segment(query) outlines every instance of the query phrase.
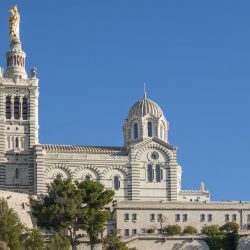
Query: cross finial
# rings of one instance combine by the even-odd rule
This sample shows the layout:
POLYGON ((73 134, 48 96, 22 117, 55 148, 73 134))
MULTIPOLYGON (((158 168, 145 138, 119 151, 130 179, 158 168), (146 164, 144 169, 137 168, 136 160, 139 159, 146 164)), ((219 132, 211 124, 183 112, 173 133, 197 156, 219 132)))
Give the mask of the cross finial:
POLYGON ((144 84, 144 98, 147 98, 146 85, 145 81, 144 84))

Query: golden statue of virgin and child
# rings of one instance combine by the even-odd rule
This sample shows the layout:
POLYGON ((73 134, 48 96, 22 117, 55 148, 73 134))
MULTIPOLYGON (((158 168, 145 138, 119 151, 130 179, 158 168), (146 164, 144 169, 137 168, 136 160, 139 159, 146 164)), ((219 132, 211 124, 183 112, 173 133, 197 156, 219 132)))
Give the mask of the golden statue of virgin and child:
POLYGON ((20 22, 20 15, 18 11, 16 6, 15 6, 10 9, 9 26, 10 31, 9 36, 10 34, 10 39, 11 41, 20 42, 19 30, 20 22))

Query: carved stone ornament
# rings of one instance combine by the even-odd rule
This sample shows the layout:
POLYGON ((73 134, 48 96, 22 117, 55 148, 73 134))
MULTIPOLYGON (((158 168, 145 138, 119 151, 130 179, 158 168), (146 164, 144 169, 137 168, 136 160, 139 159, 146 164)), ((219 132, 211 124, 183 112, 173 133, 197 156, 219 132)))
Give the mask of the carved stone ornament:
POLYGON ((30 70, 31 76, 31 78, 36 78, 37 74, 37 68, 36 67, 32 67, 30 70))
POLYGON ((154 150, 150 150, 147 155, 149 161, 155 161, 159 160, 159 153, 158 152, 154 150))
POLYGON ((20 88, 10 87, 6 87, 5 89, 8 94, 12 94, 17 95, 15 94, 27 95, 29 94, 29 90, 26 88, 20 88))

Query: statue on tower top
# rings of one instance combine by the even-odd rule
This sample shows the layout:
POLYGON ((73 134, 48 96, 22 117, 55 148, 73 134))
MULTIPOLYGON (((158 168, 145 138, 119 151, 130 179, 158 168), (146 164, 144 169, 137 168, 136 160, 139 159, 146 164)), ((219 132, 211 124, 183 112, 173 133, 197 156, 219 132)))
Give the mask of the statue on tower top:
POLYGON ((10 31, 10 39, 11 41, 20 42, 19 30, 20 20, 20 15, 17 9, 17 6, 15 6, 10 9, 9 25, 10 31))

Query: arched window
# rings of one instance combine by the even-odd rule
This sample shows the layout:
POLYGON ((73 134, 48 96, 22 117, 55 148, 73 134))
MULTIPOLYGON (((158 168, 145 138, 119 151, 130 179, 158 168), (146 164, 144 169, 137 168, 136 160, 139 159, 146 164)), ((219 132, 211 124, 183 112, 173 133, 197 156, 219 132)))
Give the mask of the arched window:
POLYGON ((152 122, 148 122, 148 137, 152 137, 152 122))
POLYGON ((113 182, 114 186, 114 190, 119 190, 120 186, 119 176, 118 178, 118 176, 114 176, 114 181, 113 179, 114 184, 113 182))
POLYGON ((137 139, 138 137, 138 124, 136 123, 134 123, 133 129, 134 139, 137 139))
POLYGON ((11 119, 11 97, 10 96, 6 96, 6 119, 11 119))
POLYGON ((55 173, 53 176, 54 179, 63 179, 63 174, 58 172, 59 173, 55 173))
POLYGON ((23 97, 22 108, 22 115, 24 120, 27 120, 28 118, 28 100, 26 96, 23 97))
POLYGON ((148 182, 153 182, 153 177, 154 179, 153 174, 153 169, 152 165, 148 165, 147 168, 147 178, 148 182))
POLYGON ((162 178, 162 170, 159 164, 158 166, 157 164, 156 169, 156 180, 157 182, 161 182, 162 178))
POLYGON ((92 178, 91 174, 86 174, 85 179, 86 180, 91 180, 92 178))
POLYGON ((19 99, 20 101, 19 96, 15 96, 14 99, 14 117, 15 119, 19 119, 20 117, 20 104, 19 99))
POLYGON ((19 140, 16 136, 15 141, 15 147, 18 148, 19 146, 19 140))
POLYGON ((15 170, 15 178, 18 179, 19 179, 19 169, 17 167, 15 170))

